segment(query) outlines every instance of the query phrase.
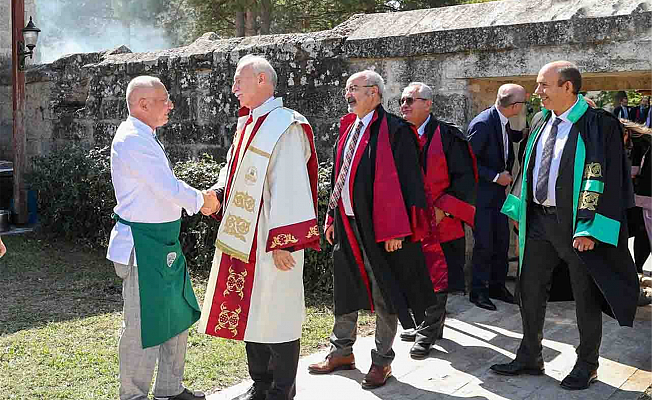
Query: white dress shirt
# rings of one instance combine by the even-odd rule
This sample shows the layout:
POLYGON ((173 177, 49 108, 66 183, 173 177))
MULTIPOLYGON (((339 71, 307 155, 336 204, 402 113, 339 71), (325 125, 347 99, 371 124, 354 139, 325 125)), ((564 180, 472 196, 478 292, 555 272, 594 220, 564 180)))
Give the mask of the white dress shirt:
MULTIPOLYGON (((355 216, 352 208, 351 197, 349 189, 349 184, 352 167, 352 164, 347 173, 341 195, 341 198, 344 206, 345 214, 348 216, 355 216)), ((353 155, 354 159, 363 136, 371 121, 374 112, 373 110, 361 119, 358 117, 355 122, 352 129, 355 129, 359 123, 363 124, 353 155)), ((345 144, 343 157, 345 157, 346 150, 353 135, 353 131, 352 130, 348 139, 347 137, 347 143, 345 144)), ((351 163, 353 163, 352 159, 351 163)))
POLYGON ((422 136, 425 134, 425 128, 430 120, 431 116, 430 117, 430 113, 427 118, 419 127, 417 131, 419 136, 421 137, 422 136))
MULTIPOLYGON (((504 156, 505 164, 505 169, 508 158, 509 152, 509 138, 506 129, 506 125, 510 120, 502 114, 496 106, 496 111, 498 112, 501 123, 501 127, 503 143, 504 156)), ((493 180, 493 182, 496 182, 499 176, 502 171, 500 171, 493 180)))
POLYGON ((560 163, 565 145, 572 127, 572 123, 568 118, 568 116, 577 103, 577 102, 559 117, 553 112, 547 124, 545 125, 536 145, 536 155, 533 173, 533 183, 532 187, 533 193, 533 200, 538 203, 535 195, 538 179, 538 175, 541 164, 544 146, 552 128, 553 123, 557 117, 563 121, 559 125, 553 152, 549 174, 547 199, 543 203, 544 206, 556 206, 555 188, 559 170, 560 163))
MULTIPOLYGON (((111 150, 111 173, 117 204, 113 211, 126 221, 144 223, 160 223, 176 221, 180 218, 183 207, 190 216, 197 213, 204 204, 202 193, 188 185, 174 176, 163 148, 156 140, 155 133, 148 125, 130 115, 118 128, 114 137, 111 150)), ((134 246, 131 228, 117 221, 111 233, 107 254, 107 260, 127 265, 134 246)))

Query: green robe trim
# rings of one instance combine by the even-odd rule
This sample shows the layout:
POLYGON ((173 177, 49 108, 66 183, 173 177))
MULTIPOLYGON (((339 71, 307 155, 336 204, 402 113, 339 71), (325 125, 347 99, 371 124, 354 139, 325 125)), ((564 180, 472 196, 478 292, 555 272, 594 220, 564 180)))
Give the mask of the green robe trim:
POLYGON ((596 180, 590 179, 592 180, 584 180, 581 190, 584 191, 589 191, 593 192, 602 193, 604 192, 604 183, 605 182, 596 180))
MULTIPOLYGON (((519 274, 523 263, 523 258, 525 251, 526 225, 527 221, 528 183, 528 175, 525 170, 530 163, 533 152, 540 135, 546 124, 542 124, 528 139, 524 160, 521 169, 521 179, 520 198, 510 193, 502 207, 501 212, 519 223, 519 274)), ((573 215, 575 222, 576 234, 573 236, 591 236, 597 239, 609 243, 613 240, 612 236, 618 237, 618 229, 612 232, 608 231, 614 227, 613 223, 619 223, 603 216, 594 219, 587 224, 583 220, 580 226, 577 222, 577 210, 580 191, 583 181, 584 165, 586 157, 586 150, 584 142, 580 134, 577 144, 574 165, 573 210, 573 215)), ((582 117, 589 107, 582 95, 578 95, 578 101, 568 115, 568 119, 574 124, 582 117)), ((542 108, 543 120, 547 120, 552 111, 542 108)))

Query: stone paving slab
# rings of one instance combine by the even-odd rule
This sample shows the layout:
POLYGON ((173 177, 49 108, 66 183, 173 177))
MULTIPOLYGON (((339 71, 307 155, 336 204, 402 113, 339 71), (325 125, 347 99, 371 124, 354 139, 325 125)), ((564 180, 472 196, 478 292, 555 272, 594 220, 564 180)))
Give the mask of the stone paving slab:
MULTIPOLYGON (((393 376, 384 387, 369 391, 362 389, 359 383, 371 365, 370 351, 375 342, 373 337, 359 337, 354 347, 357 370, 341 371, 328 375, 312 375, 307 372, 308 364, 324 359, 326 350, 300 359, 296 400, 358 400, 373 399, 396 400, 499 399, 526 399, 530 400, 569 399, 614 400, 637 399, 652 383, 652 306, 639 307, 633 329, 621 327, 612 319, 604 315, 599 381, 585 391, 571 392, 562 389, 558 384, 571 370, 575 361, 575 348, 579 340, 575 319, 574 303, 549 303, 544 332, 544 355, 546 374, 542 376, 528 376, 510 377, 493 374, 488 368, 492 363, 505 362, 512 358, 521 338, 521 321, 517 306, 496 302, 499 311, 489 312, 472 305, 465 296, 451 296, 447 307, 448 316, 443 339, 438 342, 428 359, 418 361, 410 359, 408 352, 411 344, 395 339, 394 348, 397 355, 393 365, 393 376)), ((251 381, 247 381, 209 396, 208 400, 229 400, 245 391, 251 385, 251 381)))

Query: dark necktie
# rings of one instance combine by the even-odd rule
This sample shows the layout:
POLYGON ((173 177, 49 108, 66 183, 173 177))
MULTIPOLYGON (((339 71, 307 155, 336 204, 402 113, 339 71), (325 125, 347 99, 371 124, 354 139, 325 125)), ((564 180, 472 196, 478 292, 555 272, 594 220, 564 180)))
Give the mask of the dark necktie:
POLYGON ((535 196, 541 205, 544 203, 548 196, 548 186, 550 169, 553 156, 556 139, 558 131, 558 125, 563 121, 559 118, 556 118, 553 123, 549 135, 546 140, 542 154, 540 167, 538 173, 538 179, 536 187, 535 196))
POLYGON ((154 137, 156 141, 159 145, 163 151, 165 155, 168 162, 168 164, 171 170, 173 170, 173 166, 168 155, 168 154, 165 149, 161 142, 159 140, 156 134, 154 134, 154 137))
POLYGON ((505 126, 505 133, 503 137, 504 154, 505 164, 505 170, 507 169, 509 153, 509 147, 510 143, 509 138, 509 133, 511 129, 509 121, 508 120, 505 126))
POLYGON ((341 168, 332 194, 329 201, 329 209, 334 209, 337 205, 338 200, 340 199, 345 180, 351 165, 352 160, 363 125, 362 121, 359 121, 349 142, 346 150, 345 157, 341 168))

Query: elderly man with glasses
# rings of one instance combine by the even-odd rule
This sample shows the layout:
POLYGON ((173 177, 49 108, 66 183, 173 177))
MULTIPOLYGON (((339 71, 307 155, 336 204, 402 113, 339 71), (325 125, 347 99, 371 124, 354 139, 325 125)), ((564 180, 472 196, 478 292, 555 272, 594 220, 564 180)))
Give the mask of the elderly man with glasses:
MULTIPOLYGON (((419 159, 424 175, 428 222, 428 233, 422 243, 427 266, 437 299, 437 315, 434 339, 441 339, 443 332, 448 292, 465 292, 464 266, 465 262, 465 235, 463 223, 473 227, 475 212, 474 206, 477 177, 477 169, 474 157, 465 136, 459 128, 436 118, 432 111, 432 89, 426 84, 419 82, 412 82, 403 91, 400 101, 400 110, 403 117, 417 129, 420 154, 419 159)), ((416 341, 410 352, 411 358, 424 358, 428 355, 433 342, 423 334, 417 334, 414 329, 408 329, 399 335, 403 341, 416 341)))
POLYGON ((372 365, 362 382, 363 388, 370 389, 384 385, 392 373, 391 364, 395 356, 392 346, 397 330, 397 322, 407 323, 408 308, 412 309, 421 333, 427 336, 433 333, 435 297, 426 267, 420 241, 425 234, 425 194, 418 158, 418 149, 414 129, 404 120, 386 111, 381 104, 384 90, 384 80, 375 72, 367 70, 351 75, 346 84, 345 97, 350 113, 342 118, 339 139, 334 148, 335 165, 331 177, 331 193, 325 230, 327 241, 333 245, 335 322, 330 340, 331 348, 326 360, 309 366, 309 372, 316 374, 329 373, 337 369, 355 369, 355 360, 352 350, 356 337, 358 310, 364 309, 376 311, 376 348, 371 351, 372 365))
POLYGON ((526 111, 524 106, 527 94, 524 88, 515 84, 505 84, 499 88, 495 104, 482 112, 471 121, 468 128, 468 137, 477 161, 479 179, 477 191, 474 237, 475 241, 472 264, 473 274, 470 301, 479 307, 489 310, 497 310, 491 298, 514 304, 514 297, 505 286, 508 267, 508 255, 510 234, 507 217, 499 212, 506 198, 506 189, 513 182, 511 173, 515 159, 513 143, 522 140, 522 132, 512 130, 509 119, 518 119, 526 111))

